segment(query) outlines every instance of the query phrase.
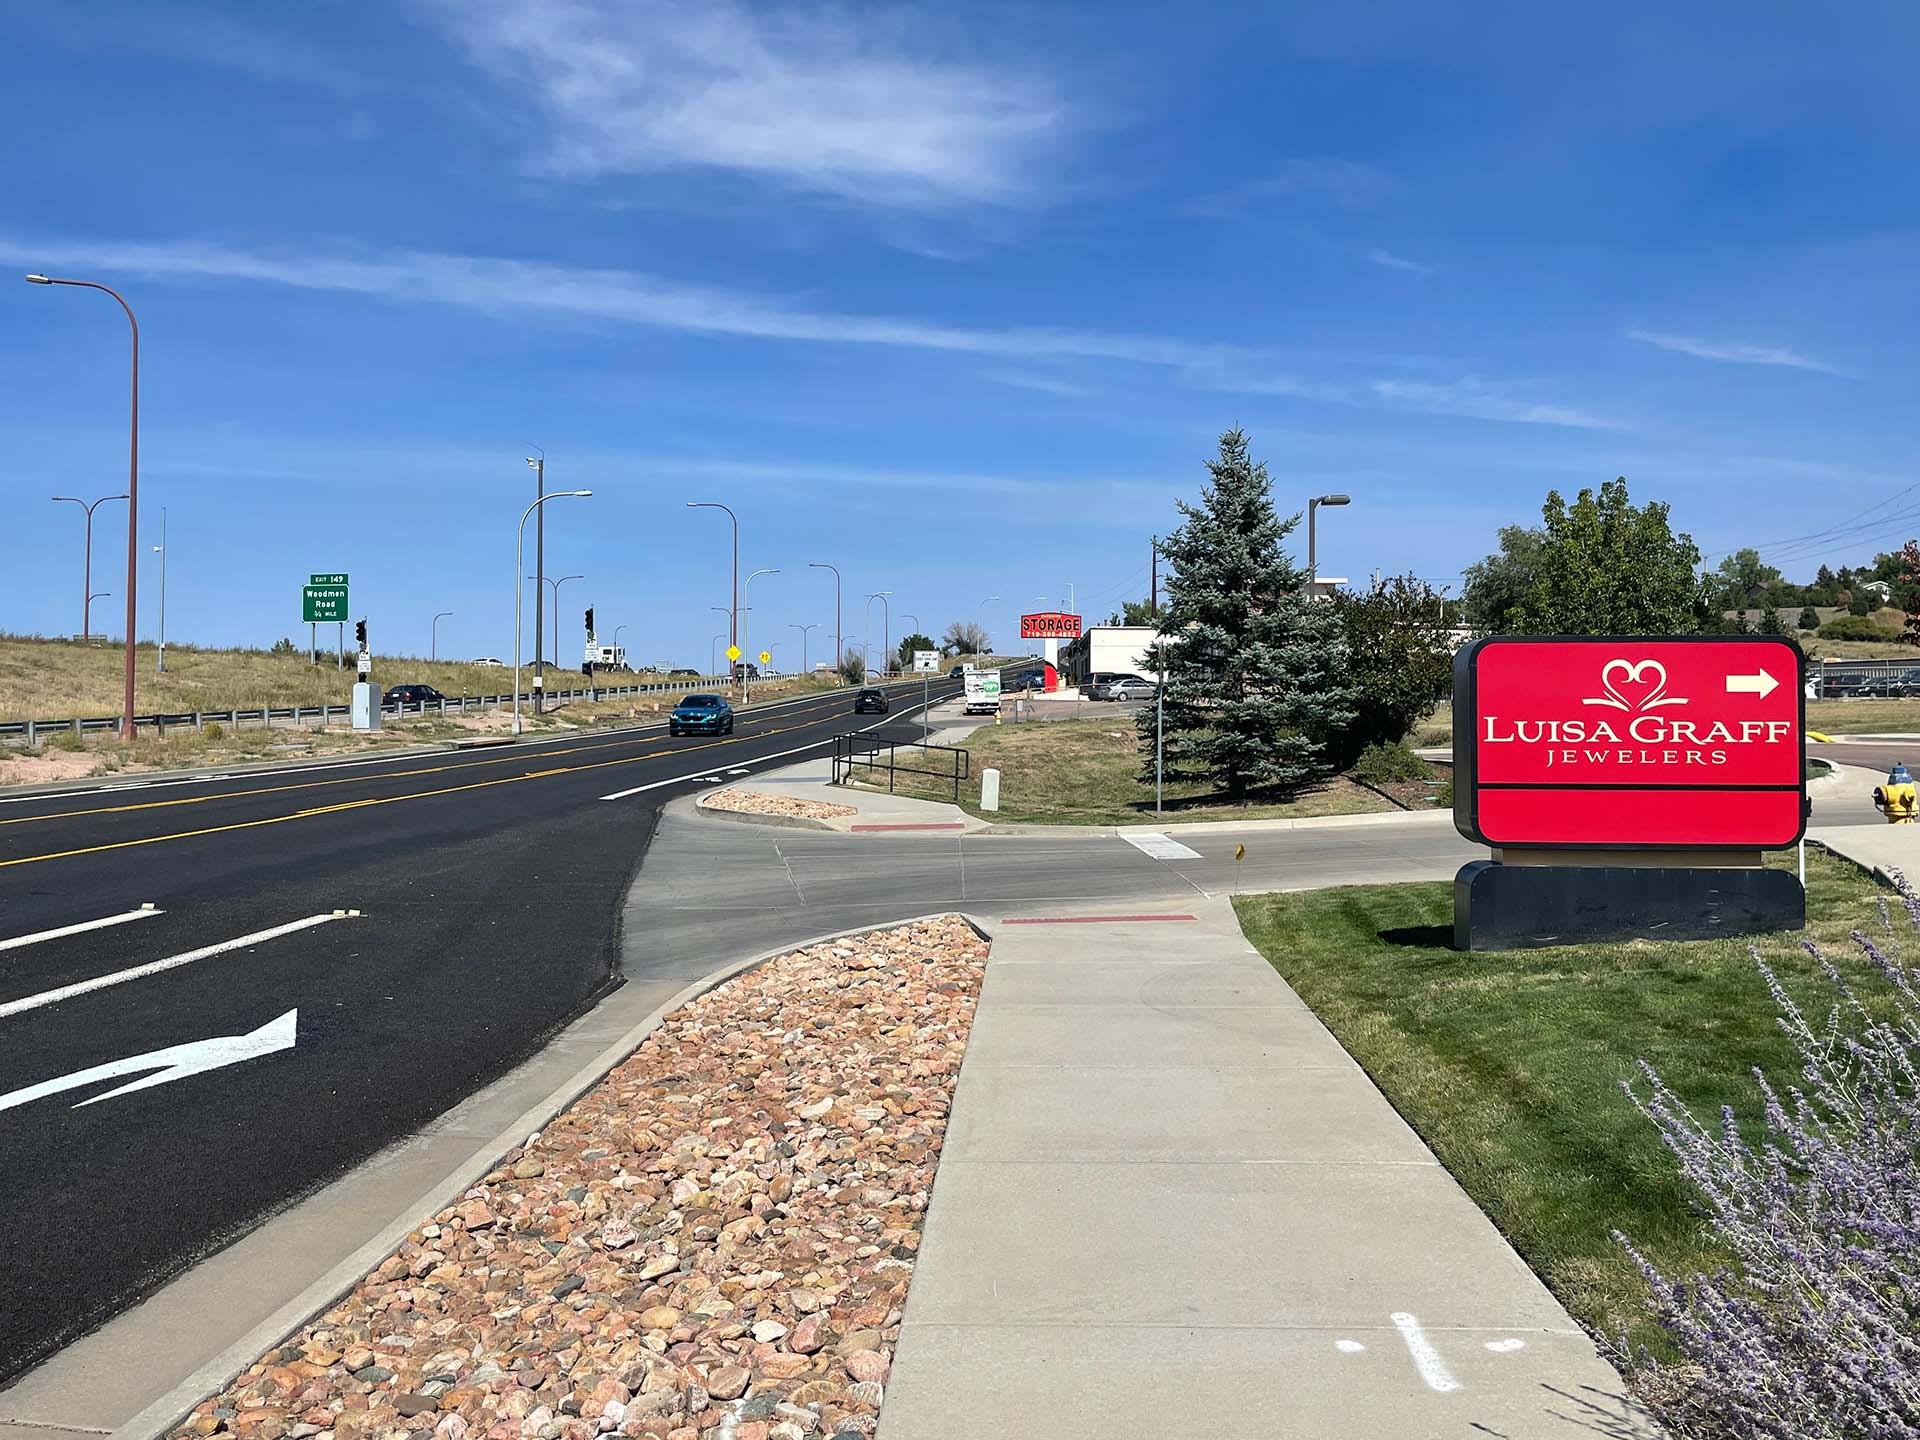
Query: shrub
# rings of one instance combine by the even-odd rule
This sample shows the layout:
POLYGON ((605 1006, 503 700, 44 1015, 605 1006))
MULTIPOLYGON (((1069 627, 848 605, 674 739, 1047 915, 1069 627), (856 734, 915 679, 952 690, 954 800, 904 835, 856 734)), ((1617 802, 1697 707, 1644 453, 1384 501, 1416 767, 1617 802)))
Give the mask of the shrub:
POLYGON ((204 738, 211 741, 218 741, 225 738, 225 728, 217 722, 208 722, 203 725, 201 733, 204 738))
MULTIPOLYGON (((1835 994, 1824 1020, 1810 1021, 1755 949, 1752 953, 1798 1056, 1802 1084, 1780 1090, 1756 1070, 1765 1140, 1756 1145, 1742 1135, 1728 1107, 1711 1127, 1694 1116, 1643 1061, 1644 1100, 1628 1081, 1623 1088, 1658 1130, 1733 1261, 1733 1270, 1679 1281, 1662 1274, 1616 1231, 1650 1283, 1651 1309, 1685 1364, 1668 1367, 1641 1353, 1642 1390, 1673 1432, 1697 1440, 1826 1440, 1920 1436, 1920 976, 1901 959, 1883 906, 1880 941, 1856 930, 1852 938, 1885 983, 1885 992, 1863 1001, 1816 945, 1804 942, 1835 994)), ((1909 931, 1920 928, 1920 897, 1895 873, 1909 931)))
POLYGON ((70 729, 61 729, 47 743, 49 748, 71 753, 84 750, 82 737, 70 729))
POLYGON ((1811 605, 1806 605, 1800 612, 1797 623, 1797 628, 1804 631, 1813 631, 1819 629, 1820 621, 1816 609, 1811 605))
POLYGON ((294 643, 290 638, 282 637, 274 642, 269 653, 278 656, 292 655, 297 653, 294 643))
POLYGON ((1849 614, 1828 621, 1819 628, 1818 634, 1822 639, 1881 641, 1891 639, 1890 633, 1869 616, 1849 614))
POLYGON ((849 653, 842 657, 838 667, 838 673, 845 684, 856 685, 863 683, 866 677, 866 667, 864 657, 857 653, 849 653))
POLYGON ((1353 778, 1367 784, 1380 784, 1397 781, 1432 779, 1434 773, 1430 765, 1413 752, 1403 741, 1389 744, 1372 744, 1363 751, 1348 772, 1353 778))

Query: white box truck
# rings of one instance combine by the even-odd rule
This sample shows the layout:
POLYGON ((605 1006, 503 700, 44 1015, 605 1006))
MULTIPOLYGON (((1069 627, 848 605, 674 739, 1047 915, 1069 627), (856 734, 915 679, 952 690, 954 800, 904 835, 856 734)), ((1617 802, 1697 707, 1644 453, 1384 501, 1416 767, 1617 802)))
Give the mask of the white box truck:
POLYGON ((1000 701, 1001 682, 998 672, 984 672, 975 670, 967 672, 964 677, 965 695, 964 711, 968 714, 997 713, 1000 701))

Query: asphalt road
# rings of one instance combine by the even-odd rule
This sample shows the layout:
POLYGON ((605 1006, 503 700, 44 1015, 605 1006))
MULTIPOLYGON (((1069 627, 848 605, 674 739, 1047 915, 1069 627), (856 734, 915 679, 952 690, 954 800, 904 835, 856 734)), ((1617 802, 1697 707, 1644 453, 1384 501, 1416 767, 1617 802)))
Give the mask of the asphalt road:
MULTIPOLYGON (((835 695, 742 714, 733 737, 668 739, 661 726, 520 746, 26 797, 0 802, 0 1168, 7 1283, 0 1287, 0 1385, 172 1275, 427 1121, 522 1060, 601 995, 652 963, 643 947, 621 964, 623 903, 666 800, 724 776, 790 760, 875 721, 835 695), (195 1074, 144 1066, 70 1085, 77 1073, 180 1045, 174 1061, 195 1074)), ((917 684, 875 733, 911 738, 917 684)), ((944 679, 931 687, 936 702, 959 688, 944 679)))

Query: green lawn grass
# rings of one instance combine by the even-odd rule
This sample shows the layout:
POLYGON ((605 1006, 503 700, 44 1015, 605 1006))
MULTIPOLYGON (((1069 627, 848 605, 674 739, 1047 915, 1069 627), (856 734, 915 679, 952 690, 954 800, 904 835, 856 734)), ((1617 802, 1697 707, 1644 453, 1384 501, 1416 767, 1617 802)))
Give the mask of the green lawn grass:
MULTIPOLYGON (((1752 1066, 1791 1081, 1795 1061, 1743 940, 1595 945, 1466 955, 1450 949, 1451 886, 1436 884, 1366 886, 1243 898, 1235 902, 1248 937, 1315 1011, 1575 1317, 1599 1332, 1656 1342, 1643 1308, 1644 1282, 1609 1236, 1618 1227, 1668 1271, 1710 1270, 1722 1261, 1655 1131, 1618 1089, 1642 1057, 1654 1065, 1679 1096, 1711 1119, 1727 1103, 1748 1123, 1756 1113, 1752 1066)), ((1874 883, 1846 862, 1809 853, 1809 931, 1849 976, 1866 976, 1845 933, 1877 924, 1874 883)), ((1792 991, 1827 1009, 1821 980, 1795 934, 1763 938, 1761 950, 1792 991)))
MULTIPOLYGON (((1141 764, 1131 714, 1116 712, 1111 718, 1007 723, 982 727, 961 743, 971 754, 971 775, 961 786, 960 803, 968 812, 1004 822, 1110 825, 1311 816, 1392 810, 1393 804, 1365 788, 1337 778, 1309 790, 1290 801, 1241 805, 1220 801, 1201 783, 1167 785, 1164 814, 1155 815, 1153 787, 1138 780, 1141 764), (988 767, 1001 770, 1000 810, 990 813, 979 810, 980 773, 988 767)), ((952 781, 901 775, 895 792, 951 801, 952 781)), ((902 748, 899 764, 944 765, 947 758, 937 752, 923 759, 902 748)), ((877 777, 883 787, 887 781, 883 770, 877 777)))

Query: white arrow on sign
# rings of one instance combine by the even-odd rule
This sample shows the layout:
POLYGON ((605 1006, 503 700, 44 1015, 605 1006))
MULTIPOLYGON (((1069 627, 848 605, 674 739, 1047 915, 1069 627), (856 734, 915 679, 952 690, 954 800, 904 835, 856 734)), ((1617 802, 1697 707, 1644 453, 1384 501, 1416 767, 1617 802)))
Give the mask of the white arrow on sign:
POLYGON ((1727 675, 1726 680, 1726 691, 1731 694, 1740 693, 1750 693, 1765 697, 1778 687, 1780 682, 1763 669, 1751 675, 1727 675))
POLYGON ((110 1062, 0 1095, 0 1112, 99 1081, 150 1070, 159 1072, 80 1102, 77 1108, 295 1047, 298 1009, 290 1011, 245 1034, 216 1037, 169 1047, 110 1062))

